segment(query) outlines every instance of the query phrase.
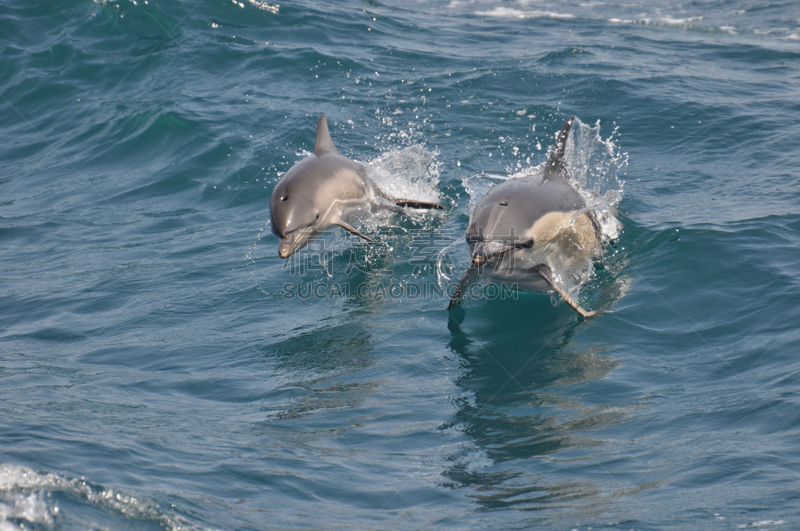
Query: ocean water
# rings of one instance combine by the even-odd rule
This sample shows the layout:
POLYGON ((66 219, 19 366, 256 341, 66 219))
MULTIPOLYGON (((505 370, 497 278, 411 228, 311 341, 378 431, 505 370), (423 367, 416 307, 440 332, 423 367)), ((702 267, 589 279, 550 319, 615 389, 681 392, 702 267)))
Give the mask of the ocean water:
POLYGON ((800 529, 800 4, 793 0, 711 0, 609 3, 578 0, 260 1, 65 0, 60 3, 8 0, 0 9, 0 529, 532 529, 800 529), (545 160, 555 134, 570 114, 580 119, 569 154, 570 170, 583 187, 617 201, 623 228, 576 297, 598 315, 585 320, 546 294, 484 289, 448 313, 446 291, 468 266, 465 232, 471 206, 496 180, 530 171, 545 160), (280 176, 313 149, 316 120, 326 114, 340 152, 362 163, 387 192, 441 201, 443 212, 376 213, 359 222, 377 241, 370 245, 336 228, 287 261, 281 260, 269 224, 269 196, 280 176))

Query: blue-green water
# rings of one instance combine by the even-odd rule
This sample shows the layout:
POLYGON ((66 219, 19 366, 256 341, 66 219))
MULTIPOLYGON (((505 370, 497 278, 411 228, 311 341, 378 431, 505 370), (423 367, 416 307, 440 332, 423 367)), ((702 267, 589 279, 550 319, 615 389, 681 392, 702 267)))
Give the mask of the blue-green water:
POLYGON ((0 529, 265 529, 272 528, 797 529, 800 523, 800 8, 795 0, 596 3, 471 0, 309 2, 72 0, 57 3, 6 0, 0 9, 0 529), (573 153, 573 166, 600 187, 624 182, 620 211, 625 230, 578 297, 599 315, 582 322, 568 306, 536 293, 476 298, 448 313, 435 270, 437 253, 448 247, 454 279, 467 267, 466 230, 470 199, 485 189, 469 179, 477 171, 519 173, 542 162, 558 128, 573 113, 591 140, 573 153), (442 213, 387 216, 362 222, 379 241, 367 246, 337 228, 294 261, 281 261, 269 224, 269 196, 280 175, 312 149, 316 119, 327 113, 333 138, 341 152, 368 165, 387 187, 436 196, 446 207, 442 213))

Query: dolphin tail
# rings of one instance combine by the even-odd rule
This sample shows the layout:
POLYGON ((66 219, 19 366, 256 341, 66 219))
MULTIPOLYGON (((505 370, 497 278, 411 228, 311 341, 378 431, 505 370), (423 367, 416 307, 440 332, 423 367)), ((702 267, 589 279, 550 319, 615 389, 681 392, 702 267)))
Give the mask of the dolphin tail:
POLYGON ((393 198, 381 190, 374 181, 372 183, 376 194, 397 206, 402 207, 407 207, 419 209, 430 209, 441 210, 444 208, 437 203, 414 200, 393 198))
POLYGON ((555 280, 551 268, 545 264, 539 264, 536 268, 537 271, 545 280, 564 300, 571 307, 583 317, 590 317, 595 315, 596 311, 587 311, 582 307, 570 296, 568 292, 559 286, 555 280))
POLYGON ((369 242, 373 242, 373 240, 362 233, 345 222, 339 219, 335 224, 362 238, 369 242))
POLYGON ((408 207, 418 209, 430 209, 441 210, 443 209, 442 205, 436 203, 419 201, 415 200, 395 199, 389 199, 392 201, 398 206, 403 207, 408 207))
POLYGON ((569 117, 558 134, 556 142, 549 156, 544 175, 544 181, 555 175, 566 177, 566 163, 564 159, 567 140, 575 117, 574 115, 569 117))
POLYGON ((474 261, 469 267, 467 271, 456 287, 448 305, 447 310, 452 310, 461 304, 464 288, 471 279, 478 271, 478 266, 474 261))

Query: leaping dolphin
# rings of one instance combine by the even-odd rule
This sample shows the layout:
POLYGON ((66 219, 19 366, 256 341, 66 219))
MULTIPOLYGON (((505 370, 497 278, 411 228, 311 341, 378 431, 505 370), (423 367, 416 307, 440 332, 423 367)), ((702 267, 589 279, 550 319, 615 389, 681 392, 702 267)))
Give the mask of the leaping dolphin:
POLYGON ((442 209, 439 204, 391 198, 384 194, 368 176, 365 167, 343 156, 334 145, 330 136, 326 116, 322 115, 318 121, 315 147, 312 155, 292 166, 280 180, 273 191, 270 203, 272 232, 280 238, 279 257, 287 258, 332 226, 337 225, 368 241, 373 240, 352 227, 348 221, 369 209, 371 205, 377 205, 376 198, 381 197, 399 207, 442 209))
POLYGON ((567 180, 567 167, 564 159, 567 140, 574 119, 573 115, 566 122, 558 134, 556 143, 543 169, 534 175, 510 179, 490 189, 473 210, 466 234, 471 253, 471 265, 457 286, 449 303, 448 310, 459 305, 467 282, 477 274, 484 271, 492 277, 507 284, 517 284, 529 289, 556 292, 583 317, 593 316, 595 312, 585 310, 570 295, 559 280, 565 276, 576 275, 586 277, 591 270, 593 258, 600 258, 602 251, 601 231, 593 212, 586 208, 585 201, 567 180))

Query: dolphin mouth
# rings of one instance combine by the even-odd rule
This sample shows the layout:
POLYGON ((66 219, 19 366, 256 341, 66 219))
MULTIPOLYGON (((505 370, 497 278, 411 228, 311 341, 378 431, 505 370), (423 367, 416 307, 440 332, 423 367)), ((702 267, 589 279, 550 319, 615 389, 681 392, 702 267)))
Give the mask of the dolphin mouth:
POLYGON ((506 242, 493 241, 490 240, 477 243, 471 253, 472 263, 477 266, 496 260, 513 251, 523 249, 529 249, 533 247, 533 240, 529 240, 510 244, 506 242))
POLYGON ((309 242, 312 239, 317 236, 316 230, 312 227, 306 227, 288 232, 282 237, 280 237, 278 252, 279 256, 284 259, 287 258, 299 250, 309 242))

